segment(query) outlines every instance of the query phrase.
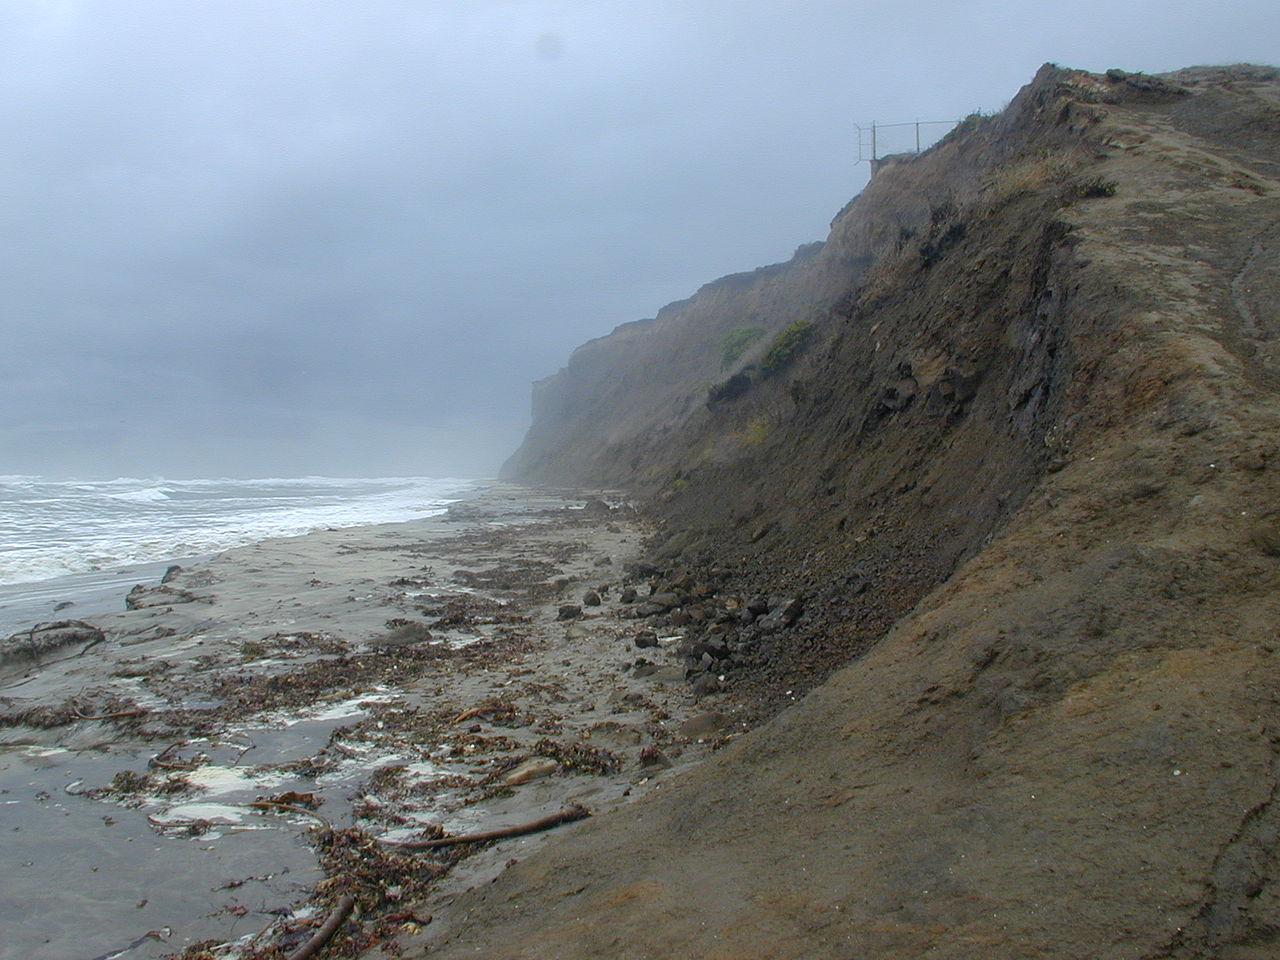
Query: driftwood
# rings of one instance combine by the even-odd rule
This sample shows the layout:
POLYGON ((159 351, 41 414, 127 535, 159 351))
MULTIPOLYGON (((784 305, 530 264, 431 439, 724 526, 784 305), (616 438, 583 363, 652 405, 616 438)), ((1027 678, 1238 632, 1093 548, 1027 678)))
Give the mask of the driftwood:
POLYGON ((246 805, 251 808, 261 810, 271 810, 284 811, 311 817, 318 821, 324 828, 330 831, 334 831, 333 825, 329 820, 318 813, 301 806, 281 801, 265 800, 256 800, 246 805))
POLYGON ((457 715, 450 721, 450 725, 456 725, 468 720, 476 718, 492 713, 501 708, 501 704, 487 703, 466 710, 457 715))
POLYGON ((187 741, 177 741, 166 748, 147 762, 149 767, 172 771, 192 771, 199 765, 193 761, 171 761, 166 759, 171 752, 183 745, 187 741))
POLYGON ((150 711, 145 708, 134 708, 134 709, 119 711, 111 713, 92 715, 85 715, 74 709, 72 712, 75 718, 82 721, 102 721, 135 718, 147 715, 150 711))
POLYGON ((590 811, 578 804, 573 804, 545 817, 522 824, 488 831, 427 840, 409 841, 383 841, 400 849, 409 850, 435 849, 454 845, 470 843, 479 843, 538 832, 564 824, 574 822, 590 816, 590 811))
POLYGON ((287 960, 306 960, 323 948, 351 913, 356 903, 356 898, 349 894, 343 896, 323 924, 310 939, 289 955, 287 960))

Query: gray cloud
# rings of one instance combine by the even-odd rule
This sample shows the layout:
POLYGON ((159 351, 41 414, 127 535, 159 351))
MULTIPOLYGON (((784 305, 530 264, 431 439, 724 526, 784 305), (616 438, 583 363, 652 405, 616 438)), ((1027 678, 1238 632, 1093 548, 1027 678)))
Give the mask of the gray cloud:
POLYGON ((715 276, 786 257, 797 244, 823 236, 828 218, 863 185, 866 168, 855 167, 854 121, 947 117, 1002 105, 1045 59, 1087 67, 1162 70, 1197 62, 1263 60, 1280 26, 1274 3, 888 3, 502 3, 196 2, 130 1, 0 5, 0 218, 6 235, 0 329, 6 360, 0 386, 0 472, 102 474, 490 473, 525 426, 528 381, 553 371, 578 342, 653 311, 715 276))

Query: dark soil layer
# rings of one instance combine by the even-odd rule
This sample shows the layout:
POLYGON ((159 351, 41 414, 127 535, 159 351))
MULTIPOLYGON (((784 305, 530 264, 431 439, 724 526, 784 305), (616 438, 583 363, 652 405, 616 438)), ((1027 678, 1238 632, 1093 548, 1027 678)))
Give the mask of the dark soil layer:
POLYGON ((773 718, 658 795, 580 828, 436 917, 433 957, 1269 957, 1280 951, 1280 708, 1280 73, 1263 67, 1198 68, 1160 77, 1044 68, 1000 116, 968 121, 931 152, 884 163, 866 191, 835 218, 829 240, 788 264, 714 284, 647 323, 592 343, 538 390, 533 429, 508 471, 523 478, 626 486, 650 498, 661 527, 650 558, 666 580, 712 581, 723 595, 795 597, 804 610, 792 624, 733 624, 731 655, 708 665, 773 718), (725 335, 747 325, 767 331, 725 368, 725 335), (681 361, 650 377, 658 358, 677 348, 681 361))

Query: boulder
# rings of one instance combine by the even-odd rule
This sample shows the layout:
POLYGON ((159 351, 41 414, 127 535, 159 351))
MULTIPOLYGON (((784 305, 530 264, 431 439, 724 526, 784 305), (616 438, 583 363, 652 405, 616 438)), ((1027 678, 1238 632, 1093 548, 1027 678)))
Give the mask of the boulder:
POLYGON ((559 607, 557 619, 561 621, 576 619, 582 615, 582 608, 574 604, 566 604, 559 607))
POLYGON ((648 603, 661 605, 664 610, 673 608, 681 605, 680 597, 675 592, 662 592, 653 594, 648 599, 648 603))
POLYGON ((619 598, 619 602, 625 604, 630 604, 635 602, 637 598, 637 593, 635 589, 631 587, 627 587, 622 592, 619 598))
POLYGON ((693 636, 686 636, 677 642, 674 648, 677 655, 684 657, 700 657, 704 649, 704 640, 693 636))
POLYGON ((601 605, 601 598, 598 592, 593 590, 585 593, 582 599, 583 606, 590 607, 597 607, 601 605))
POLYGON ((705 673, 693 680, 692 689, 693 694, 698 697, 718 692, 724 687, 717 676, 711 673, 705 673))
POLYGON ((722 659, 728 656, 729 652, 729 646, 724 637, 713 637, 707 641, 704 647, 704 653, 708 654, 715 659, 722 659))
POLYGON ((657 634, 653 631, 646 630, 638 633, 634 639, 634 644, 637 649, 653 648, 658 646, 658 641, 657 634))
POLYGON ((912 401, 919 391, 919 384, 913 376, 903 376, 882 391, 880 403, 885 409, 892 411, 899 411, 905 409, 912 401))
POLYGON ((758 623, 761 629, 768 632, 792 626, 803 612, 803 602, 797 598, 771 598, 770 603, 770 612, 765 616, 759 619, 758 623))
POLYGON ((647 601, 635 607, 635 615, 642 617, 647 617, 665 613, 668 608, 661 604, 647 601))

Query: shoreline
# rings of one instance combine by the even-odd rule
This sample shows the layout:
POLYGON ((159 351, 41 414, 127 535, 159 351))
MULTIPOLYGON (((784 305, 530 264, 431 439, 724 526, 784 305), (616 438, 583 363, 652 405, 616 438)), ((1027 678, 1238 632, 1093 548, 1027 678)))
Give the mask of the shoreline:
POLYGON ((165 572, 171 565, 190 566, 209 561, 215 554, 207 554, 135 563, 34 581, 0 585, 0 637, 27 630, 40 623, 66 618, 99 617, 119 612, 130 589, 139 584, 152 585, 159 583, 165 572))
POLYGON ((327 530, 350 529, 418 522, 446 514, 451 506, 482 495, 494 481, 484 479, 465 481, 471 485, 454 497, 444 498, 442 505, 409 520, 394 520, 383 523, 359 523, 334 527, 325 525, 287 536, 273 535, 230 545, 210 552, 179 554, 14 583, 0 584, 0 640, 37 624, 65 618, 95 617, 119 612, 130 589, 139 584, 155 585, 172 565, 187 567, 204 563, 226 552, 272 541, 310 535, 327 530))
MULTIPOLYGON (((647 530, 630 508, 494 483, 437 516, 411 522, 327 530, 235 548, 134 593, 135 609, 87 618, 91 630, 26 663, 0 663, 0 781, 10 841, 25 870, 0 898, 4 915, 22 917, 0 957, 208 955, 194 945, 258 935, 257 946, 291 945, 349 882, 359 900, 360 937, 408 942, 435 932, 421 921, 449 898, 485 881, 571 825, 490 845, 407 854, 384 842, 509 828, 580 805, 599 813, 651 793, 735 734, 728 698, 694 699, 675 654, 675 633, 662 646, 636 650, 636 605, 622 602, 622 588, 647 530), (113 876, 112 890, 101 890, 101 872, 113 876)), ((348 932, 350 951, 363 944, 348 932)))

